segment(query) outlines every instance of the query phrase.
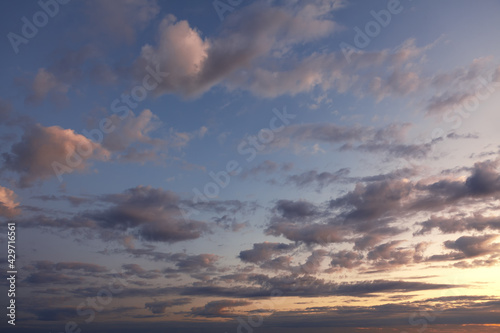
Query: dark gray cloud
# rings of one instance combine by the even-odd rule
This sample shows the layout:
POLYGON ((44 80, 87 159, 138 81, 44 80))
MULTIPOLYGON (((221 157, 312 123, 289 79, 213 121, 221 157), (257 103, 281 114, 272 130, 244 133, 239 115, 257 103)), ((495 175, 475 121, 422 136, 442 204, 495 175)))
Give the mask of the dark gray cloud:
POLYGON ((288 176, 285 183, 288 184, 292 184, 300 188, 310 186, 314 186, 319 190, 334 183, 344 181, 348 174, 349 174, 350 170, 346 168, 342 168, 332 173, 328 172, 318 172, 314 170, 307 171, 300 174, 292 175, 288 176))
POLYGON ((417 183, 415 189, 426 192, 426 194, 414 202, 410 207, 412 209, 422 209, 427 210, 436 209, 438 210, 460 200, 469 199, 477 199, 487 197, 493 198, 497 197, 500 190, 500 174, 497 170, 498 165, 498 161, 493 161, 489 160, 487 161, 475 163, 471 170, 471 174, 465 181, 444 179, 433 183, 424 185, 417 183))
POLYGON ((105 200, 113 204, 109 209, 98 211, 87 211, 82 215, 97 222, 99 226, 105 229, 121 230, 126 231, 130 229, 137 233, 142 238, 149 241, 176 242, 186 240, 199 238, 203 234, 208 232, 208 226, 205 222, 192 220, 184 220, 179 206, 180 200, 176 194, 170 191, 166 191, 143 186, 129 189, 122 193, 107 196, 105 200))
POLYGON ((483 236, 463 236, 459 238, 454 241, 447 241, 443 244, 446 248, 456 250, 463 254, 463 256, 467 258, 471 258, 481 256, 492 253, 498 252, 500 249, 500 244, 498 243, 492 244, 500 235, 485 235, 483 236))
POLYGON ((193 300, 189 298, 178 298, 176 299, 161 301, 157 301, 145 303, 145 308, 150 310, 153 314, 160 314, 165 313, 166 309, 171 307, 184 305, 188 304, 193 300))
POLYGON ((253 304, 251 302, 238 300, 219 300, 217 301, 213 301, 206 304, 202 307, 193 307, 191 310, 191 315, 197 317, 205 317, 209 318, 216 317, 233 317, 234 315, 227 311, 230 309, 243 306, 249 305, 253 304))
POLYGON ((300 221, 316 216, 319 212, 318 208, 313 204, 307 201, 299 201, 283 200, 279 200, 273 209, 275 211, 284 219, 291 221, 300 221))
POLYGON ((270 259, 274 256, 280 254, 286 253, 293 250, 297 247, 295 244, 273 243, 266 242, 262 243, 257 243, 253 244, 253 249, 241 251, 239 257, 242 261, 246 262, 255 263, 259 263, 270 259))
POLYGON ((347 221, 354 221, 373 220, 383 217, 389 212, 399 207, 402 200, 406 198, 410 195, 412 188, 412 184, 403 180, 391 180, 387 181, 373 182, 366 184, 360 183, 356 184, 355 189, 343 196, 330 201, 330 208, 340 208, 346 210, 343 215, 347 221))

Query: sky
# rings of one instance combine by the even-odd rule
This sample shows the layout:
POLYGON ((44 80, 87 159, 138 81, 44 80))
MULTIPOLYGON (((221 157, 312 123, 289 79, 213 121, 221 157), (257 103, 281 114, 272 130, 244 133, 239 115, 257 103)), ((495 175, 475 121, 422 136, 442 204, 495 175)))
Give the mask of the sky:
POLYGON ((15 318, 4 315, 0 326, 5 332, 179 332, 406 333, 497 332, 500 326, 500 131, 500 67, 498 38, 500 5, 499 1, 356 0, 218 0, 214 1, 96 0, 45 0, 6 2, 0 14, 0 211, 2 252, 0 303, 3 310, 15 300, 15 318), (8 263, 8 244, 15 246, 15 261, 8 263), (15 276, 15 297, 10 291, 9 277, 15 276), (15 244, 10 237, 8 226, 15 225, 15 244))

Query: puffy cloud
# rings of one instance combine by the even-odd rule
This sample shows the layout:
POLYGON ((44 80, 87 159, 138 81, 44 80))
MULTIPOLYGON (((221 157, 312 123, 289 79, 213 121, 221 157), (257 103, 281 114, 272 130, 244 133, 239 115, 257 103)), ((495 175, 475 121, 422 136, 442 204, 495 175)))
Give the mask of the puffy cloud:
POLYGON ((300 220, 315 216, 318 214, 318 210, 315 205, 309 202, 304 201, 279 200, 276 204, 273 210, 280 214, 282 218, 293 221, 300 220))
POLYGON ((292 244, 276 243, 265 242, 263 243, 257 243, 253 244, 253 249, 249 250, 245 250, 240 252, 239 257, 242 261, 246 262, 257 263, 265 261, 271 259, 275 255, 285 253, 290 251, 296 248, 296 245, 292 244))
POLYGON ((408 198, 412 189, 412 184, 403 180, 394 180, 388 181, 373 182, 366 185, 361 183, 356 184, 355 189, 343 196, 330 201, 330 208, 343 208, 348 210, 343 214, 348 221, 351 220, 356 221, 371 220, 383 217, 387 213, 399 207, 402 200, 408 198))
POLYGON ((435 209, 440 209, 454 202, 467 199, 471 200, 483 198, 487 197, 496 198, 500 192, 500 174, 497 170, 498 165, 498 161, 486 161, 475 163, 471 170, 471 174, 465 181, 454 179, 443 179, 429 184, 417 183, 416 188, 427 193, 414 201, 411 208, 414 209, 424 209, 428 210, 435 209))
POLYGON ((272 223, 266 230, 266 235, 283 236, 290 240, 297 242, 303 242, 307 244, 324 244, 341 242, 345 241, 345 234, 341 227, 325 224, 314 224, 298 225, 293 223, 282 222, 272 223))
MULTIPOLYGON (((417 212, 449 211, 459 201, 470 206, 484 200, 493 200, 497 198, 500 188, 500 175, 497 169, 498 161, 477 162, 473 167, 462 169, 470 171, 468 177, 452 179, 442 175, 414 182, 406 178, 420 174, 418 168, 401 168, 386 174, 346 179, 350 181, 357 181, 354 189, 323 204, 314 204, 306 201, 278 200, 271 212, 273 213, 265 230, 266 235, 283 236, 291 241, 325 245, 336 242, 345 242, 354 243, 354 250, 368 250, 388 239, 409 230, 395 224, 400 220, 408 218, 417 212)), ((487 218, 481 215, 465 218, 459 216, 453 219, 433 217, 427 221, 418 223, 423 228, 414 235, 426 233, 435 228, 447 233, 471 230, 483 231, 487 229, 494 230, 499 229, 496 217, 487 218)), ((383 266, 398 265, 411 262, 421 255, 411 248, 407 249, 401 248, 390 251, 393 261, 386 258, 375 258, 375 252, 371 253, 373 265, 383 266)))
POLYGON ((20 213, 19 204, 17 201, 17 197, 15 193, 11 190, 7 188, 0 186, 0 216, 4 217, 11 218, 20 213))
POLYGON ((463 236, 454 241, 446 241, 444 244, 446 248, 456 250, 463 254, 467 258, 482 256, 486 254, 495 253, 500 250, 500 244, 496 243, 494 245, 493 243, 498 237, 498 235, 485 235, 483 236, 463 236))
POLYGON ((363 260, 363 255, 358 252, 344 250, 336 253, 330 254, 331 259, 331 263, 332 268, 344 268, 351 269, 359 266, 363 263, 362 258, 363 260))
POLYGON ((157 189, 147 186, 139 186, 127 190, 120 194, 109 195, 104 199, 113 205, 109 208, 99 211, 87 211, 84 216, 97 222, 102 228, 109 229, 127 231, 131 231, 138 234, 142 239, 152 241, 175 242, 198 238, 204 233, 208 232, 208 225, 204 222, 192 220, 184 220, 179 206, 180 200, 176 194, 170 191, 165 191, 161 189, 157 189))
POLYGON ((196 82, 208 55, 207 54, 210 44, 208 40, 203 40, 198 31, 190 27, 188 21, 177 21, 174 16, 168 15, 161 23, 159 27, 159 44, 155 47, 148 45, 143 46, 140 59, 136 65, 142 72, 148 63, 158 64, 162 71, 169 74, 167 78, 161 82, 160 86, 155 91, 156 93, 172 91, 185 92, 190 92, 197 89, 196 82))
POLYGON ((81 172, 86 170, 89 165, 89 160, 93 159, 98 160, 104 160, 108 159, 110 155, 108 151, 98 144, 79 134, 70 129, 64 129, 58 126, 45 127, 39 124, 37 124, 26 128, 21 141, 12 145, 10 153, 3 153, 4 165, 4 169, 10 170, 20 174, 19 185, 23 187, 31 186, 35 182, 39 180, 45 180, 59 174, 77 171, 81 172))

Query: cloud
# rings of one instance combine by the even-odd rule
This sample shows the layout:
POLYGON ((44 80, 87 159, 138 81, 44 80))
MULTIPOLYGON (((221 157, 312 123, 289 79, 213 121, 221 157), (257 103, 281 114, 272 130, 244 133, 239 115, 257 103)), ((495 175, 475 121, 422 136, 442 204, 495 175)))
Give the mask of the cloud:
POLYGON ((55 270, 80 270, 84 272, 91 273, 97 273, 109 271, 106 267, 100 265, 88 263, 74 262, 59 262, 54 265, 55 270))
POLYGON ((327 172, 322 172, 320 173, 314 170, 307 171, 300 174, 292 175, 287 177, 286 183, 295 185, 300 188, 306 187, 311 185, 315 185, 318 190, 320 190, 325 187, 333 183, 339 182, 345 179, 348 174, 349 174, 350 170, 346 168, 342 168, 333 173, 327 172))
POLYGON ((0 186, 0 216, 8 218, 11 218, 19 214, 20 214, 19 204, 17 201, 17 195, 11 190, 7 188, 0 186))
POLYGON ((262 269, 277 271, 278 270, 290 271, 291 267, 291 263, 293 259, 291 256, 280 256, 273 259, 270 259, 263 262, 259 267, 262 269))
POLYGON ((330 254, 331 259, 331 263, 332 268, 344 268, 351 269, 359 266, 363 264, 363 255, 358 252, 350 251, 343 250, 335 253, 330 254))
POLYGON ((104 57, 101 51, 92 44, 87 44, 75 49, 64 49, 60 50, 56 53, 57 57, 51 60, 50 66, 39 68, 34 77, 27 79, 22 77, 16 79, 19 83, 27 88, 28 94, 24 101, 27 103, 37 105, 48 98, 58 106, 66 105, 69 100, 68 94, 72 88, 76 92, 80 92, 76 87, 76 83, 81 83, 87 76, 93 80, 93 82, 106 83, 116 80, 117 74, 106 64, 101 62, 104 57), (91 67, 90 71, 86 72, 89 67, 91 67), (97 69, 101 72, 96 73, 97 69))
POLYGON ((72 206, 77 207, 83 204, 89 203, 93 200, 90 198, 83 197, 68 195, 57 196, 55 195, 36 195, 38 196, 34 196, 31 198, 43 201, 65 201, 69 202, 72 206))
MULTIPOLYGON (((219 260, 219 256, 212 254, 198 254, 200 255, 185 256, 181 256, 175 264, 177 268, 176 272, 196 272, 202 270, 215 270, 215 263, 219 260)), ((167 269, 166 272, 170 272, 173 270, 167 269)))
POLYGON ((33 104, 38 104, 44 100, 49 95, 55 103, 60 103, 67 101, 66 95, 69 90, 69 85, 58 78, 51 72, 44 68, 40 68, 34 78, 32 83, 30 87, 30 94, 26 97, 26 102, 33 104))
POLYGON ((163 301, 157 301, 145 303, 145 308, 150 310, 153 314, 160 314, 165 313, 166 309, 171 307, 189 304, 192 300, 189 298, 180 298, 176 299, 163 301))
POLYGON ((214 317, 232 317, 235 316, 227 311, 227 310, 235 307, 239 307, 253 304, 247 301, 233 300, 219 300, 217 301, 213 301, 206 304, 202 307, 193 307, 191 310, 191 315, 194 316, 211 318, 214 317))
POLYGON ((272 223, 265 231, 266 235, 283 236, 292 241, 299 242, 303 242, 307 244, 321 244, 336 243, 345 241, 345 235, 341 227, 325 224, 316 224, 298 225, 286 222, 280 222, 276 223, 272 223))
POLYGON ((142 0, 110 1, 104 2, 93 0, 85 2, 87 16, 89 20, 89 25, 85 28, 89 31, 99 35, 100 37, 105 36, 107 40, 115 43, 124 42, 130 44, 135 41, 136 37, 137 31, 145 28, 151 20, 155 18, 160 11, 160 8, 155 0, 142 0))
POLYGON ((259 263, 271 259, 274 255, 285 253, 290 251, 296 248, 296 245, 292 244, 276 243, 265 242, 263 243, 257 243, 253 244, 253 249, 241 251, 238 256, 242 261, 246 262, 255 263, 259 263))
POLYGON ((109 272, 107 268, 103 266, 91 263, 77 262, 59 262, 55 263, 50 261, 36 261, 29 265, 23 267, 26 271, 31 272, 23 281, 33 285, 49 285, 53 284, 57 285, 62 284, 62 285, 71 284, 80 284, 84 282, 84 276, 89 276, 96 277, 103 273, 109 272))
POLYGON ((493 69, 492 61, 492 57, 482 57, 474 59, 467 67, 462 67, 446 73, 439 73, 430 79, 431 83, 434 87, 433 97, 428 100, 425 108, 426 115, 439 116, 444 114, 448 111, 453 111, 461 109, 469 109, 469 106, 475 104, 475 100, 485 100, 494 90, 493 86, 498 85, 499 81, 493 69))
POLYGON ((145 109, 140 114, 136 116, 132 113, 124 120, 119 120, 117 115, 112 115, 110 118, 112 122, 118 124, 115 130, 104 137, 102 144, 105 148, 111 151, 122 151, 131 146, 132 143, 139 143, 148 144, 153 146, 161 144, 163 142, 158 139, 152 139, 148 134, 158 128, 161 124, 158 117, 149 110, 145 109))
POLYGON ((187 21, 178 21, 173 15, 168 15, 160 24, 158 31, 159 36, 157 46, 147 45, 143 46, 140 57, 137 62, 136 67, 140 73, 147 63, 159 63, 161 69, 171 74, 158 88, 159 93, 175 92, 190 96, 199 94, 226 79, 233 73, 251 65, 260 58, 269 54, 274 51, 281 52, 291 46, 328 36, 335 30, 336 24, 332 21, 324 18, 325 14, 339 7, 320 7, 312 3, 307 6, 298 5, 278 8, 259 1, 242 8, 228 17, 225 21, 219 36, 212 38, 203 38, 198 30, 191 27, 187 21))
POLYGON ((83 172, 89 167, 90 160, 104 160, 108 159, 110 155, 108 151, 98 144, 77 133, 70 129, 64 129, 58 126, 45 127, 39 124, 26 127, 20 142, 13 144, 9 153, 3 153, 2 156, 4 160, 4 169, 20 174, 19 187, 28 187, 33 185, 36 181, 48 179, 56 175, 56 170, 62 169, 69 173, 76 171, 83 172), (53 165, 56 163, 63 166, 53 165))
POLYGON ((293 221, 300 220, 316 216, 320 212, 315 205, 307 201, 301 200, 297 201, 287 200, 278 200, 273 209, 273 211, 277 212, 282 218, 286 220, 293 221))
POLYGON ((447 241, 443 244, 446 248, 456 250, 463 254, 467 258, 471 258, 481 256, 488 254, 497 252, 500 248, 500 244, 496 243, 492 244, 498 237, 498 235, 485 235, 483 236, 463 236, 454 241, 447 241))
POLYGON ((161 128, 163 125, 159 118, 148 109, 145 109, 136 116, 131 110, 126 118, 122 120, 115 114, 108 117, 113 129, 112 132, 105 135, 102 141, 102 146, 113 154, 112 156, 114 160, 125 162, 135 162, 144 163, 147 161, 155 161, 166 157, 166 153, 169 148, 181 148, 187 145, 193 136, 186 133, 180 133, 171 129, 169 134, 162 138, 153 138, 151 134, 161 128))
POLYGON ((235 218, 228 215, 224 215, 221 217, 214 217, 213 219, 217 225, 221 227, 225 230, 227 230, 235 232, 239 231, 244 228, 249 226, 249 223, 245 222, 237 222, 239 221, 235 218))
POLYGON ((396 281, 383 280, 365 281, 359 281, 347 283, 336 283, 317 278, 311 275, 298 276, 296 275, 283 275, 272 277, 266 275, 259 274, 248 276, 249 282, 255 283, 258 287, 234 287, 230 288, 217 286, 189 286, 185 287, 180 291, 182 295, 245 298, 256 298, 269 297, 273 295, 273 291, 280 290, 282 297, 326 297, 335 295, 339 295, 359 297, 366 297, 373 294, 384 293, 396 293, 426 290, 437 290, 454 288, 460 286, 445 284, 436 284, 420 282, 396 281))
MULTIPOLYGON (((291 52, 285 55, 293 54, 295 57, 281 57, 280 62, 281 66, 261 66, 245 71, 241 71, 230 77, 228 85, 229 89, 247 89, 257 96, 271 98, 286 94, 293 95, 318 89, 325 91, 333 90, 339 93, 349 92, 358 97, 363 97, 369 94, 375 97, 377 102, 390 95, 400 96, 409 94, 421 89, 424 85, 425 80, 416 69, 412 71, 408 68, 418 68, 410 62, 434 45, 434 43, 420 48, 415 46, 415 40, 411 39, 405 42, 395 51, 386 49, 378 51, 364 52, 357 52, 349 63, 341 52, 317 52, 301 57, 291 52), (370 66, 370 72, 365 71, 370 66)), ((271 58, 273 64, 275 59, 271 58)))
MULTIPOLYGON (((85 203, 94 205, 95 209, 85 209, 68 217, 68 213, 61 217, 45 215, 44 210, 36 210, 37 215, 26 217, 19 221, 23 226, 33 228, 43 227, 56 229, 60 231, 73 230, 76 235, 86 238, 93 238, 98 237, 107 242, 117 242, 126 247, 129 254, 139 257, 143 256, 156 261, 171 261, 173 257, 148 249, 134 249, 133 240, 138 239, 149 242, 162 242, 171 243, 197 239, 212 232, 216 226, 236 231, 247 225, 223 217, 250 214, 254 212, 257 206, 255 202, 242 202, 238 200, 225 200, 194 203, 190 200, 182 199, 174 192, 142 185, 118 193, 89 197, 85 203), (188 218, 189 214, 184 210, 189 208, 196 209, 197 214, 203 215, 207 221, 188 218)), ((55 197, 47 197, 41 196, 41 200, 67 200, 73 203, 74 199, 65 196, 55 197)))
POLYGON ((391 180, 389 181, 383 181, 364 184, 360 183, 356 184, 355 189, 343 196, 330 201, 330 208, 343 208, 347 210, 342 214, 346 220, 360 221, 367 220, 371 220, 383 217, 389 212, 399 207, 403 199, 408 198, 412 190, 412 186, 409 182, 402 180, 391 180))
POLYGON ((123 264, 121 269, 125 270, 123 274, 130 276, 136 276, 143 279, 153 279, 157 278, 161 276, 161 272, 158 270, 147 270, 143 269, 140 265, 136 264, 123 264))
POLYGON ((290 146, 300 151, 305 149, 304 144, 311 144, 318 145, 322 143, 330 145, 332 149, 339 151, 358 151, 374 153, 385 153, 392 157, 397 157, 421 159, 427 156, 435 142, 422 143, 418 144, 408 144, 404 143, 406 134, 412 125, 409 123, 394 123, 381 128, 366 127, 358 125, 350 126, 342 126, 332 123, 306 123, 289 125, 277 134, 272 142, 267 146, 269 150, 284 148, 290 146))
POLYGON ((425 209, 429 210, 442 208, 452 203, 462 200, 473 200, 487 197, 496 198, 500 190, 500 175, 497 169, 498 165, 498 161, 487 160, 482 162, 475 163, 472 169, 470 175, 465 181, 453 179, 443 179, 430 184, 416 183, 417 190, 425 191, 427 193, 413 202, 411 209, 425 209))
POLYGON ((199 238, 203 234, 208 232, 208 226, 205 222, 192 220, 184 220, 179 206, 180 200, 176 194, 170 191, 165 191, 161 189, 157 189, 147 186, 140 186, 126 190, 120 194, 109 195, 103 199, 113 205, 109 208, 99 211, 89 211, 84 213, 83 216, 97 222, 101 228, 125 231, 131 231, 147 241, 175 242, 199 238))
POLYGON ((475 214, 469 217, 457 216, 452 218, 448 218, 433 216, 427 220, 418 224, 423 227, 414 235, 421 235, 429 233, 434 229, 438 229, 441 233, 454 233, 474 230, 479 231, 483 231, 487 229, 492 230, 500 230, 500 217, 495 216, 493 217, 484 216, 480 214, 475 214))
POLYGON ((311 274, 315 274, 321 271, 322 264, 324 260, 325 259, 329 256, 329 252, 325 250, 321 249, 318 249, 313 251, 304 264, 300 265, 296 271, 300 273, 311 274))

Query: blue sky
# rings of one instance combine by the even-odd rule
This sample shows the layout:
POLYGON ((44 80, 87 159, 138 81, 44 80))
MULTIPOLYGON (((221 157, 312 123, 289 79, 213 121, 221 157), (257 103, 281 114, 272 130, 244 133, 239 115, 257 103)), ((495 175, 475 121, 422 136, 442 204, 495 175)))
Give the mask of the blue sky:
MULTIPOLYGON (((499 199, 500 191, 498 116, 500 80, 498 2, 390 0, 230 1, 43 1, 12 2, 0 15, 2 73, 0 101, 0 220, 18 224, 17 256, 18 282, 16 329, 25 332, 42 329, 63 331, 69 321, 83 331, 158 331, 166 327, 182 332, 238 330, 242 317, 257 316, 260 322, 251 327, 264 331, 294 330, 354 332, 367 331, 399 332, 424 329, 430 332, 465 332, 473 325, 476 332, 493 332, 498 326, 499 199), (126 287, 117 293, 105 285, 114 276, 126 287), (98 296, 103 289, 111 293, 108 303, 98 296), (432 320, 420 312, 424 307, 436 315, 432 320), (84 303, 95 298, 97 306, 84 303), (269 297, 274 289, 280 297, 269 297)), ((0 240, 6 246, 6 231, 0 240)))

